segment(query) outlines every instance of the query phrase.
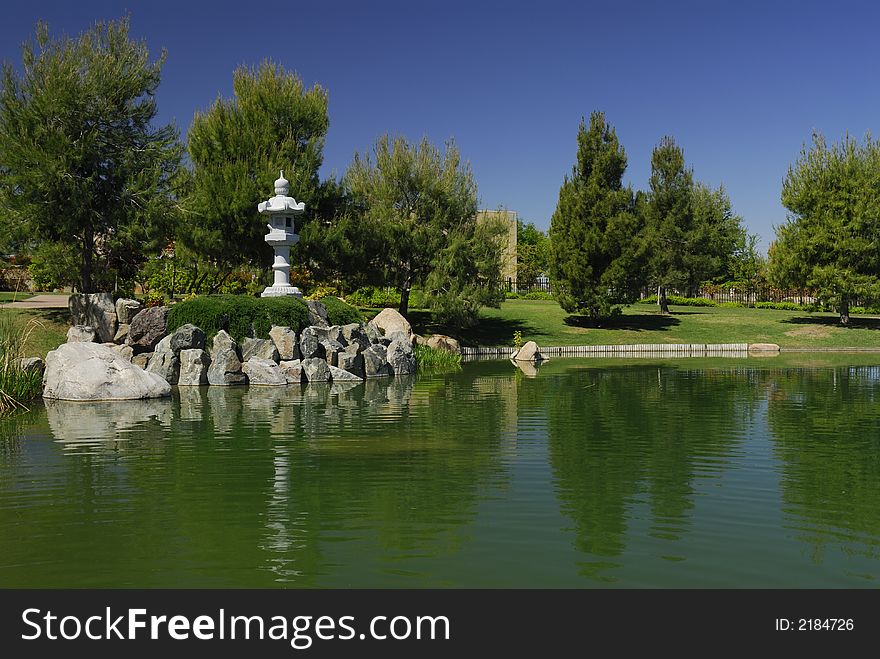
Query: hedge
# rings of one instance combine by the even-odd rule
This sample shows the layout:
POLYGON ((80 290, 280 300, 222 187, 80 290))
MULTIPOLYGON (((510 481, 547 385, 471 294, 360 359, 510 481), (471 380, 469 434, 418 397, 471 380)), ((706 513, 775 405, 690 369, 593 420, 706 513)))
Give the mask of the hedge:
MULTIPOLYGON (((226 331, 238 342, 247 337, 267 338, 272 325, 287 326, 298 332, 310 324, 307 304, 295 297, 281 297, 259 298, 242 295, 218 295, 197 297, 177 303, 170 308, 168 318, 168 333, 189 322, 203 329, 209 339, 222 329, 226 331)), ((334 297, 328 297, 320 301, 326 306, 330 324, 339 325, 363 321, 363 317, 359 311, 334 297)))

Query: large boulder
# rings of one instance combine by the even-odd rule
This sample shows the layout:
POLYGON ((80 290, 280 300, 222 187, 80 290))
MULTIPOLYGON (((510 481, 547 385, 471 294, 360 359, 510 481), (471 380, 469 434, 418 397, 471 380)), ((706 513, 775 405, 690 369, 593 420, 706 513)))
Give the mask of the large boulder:
POLYGON ((353 381, 356 382, 365 379, 343 369, 331 365, 329 366, 331 382, 353 381))
POLYGON ((427 339, 424 344, 433 349, 440 350, 456 354, 461 354, 461 350, 459 342, 455 339, 445 335, 436 334, 427 339))
POLYGON ((210 354, 211 362, 208 371, 208 378, 209 384, 223 386, 242 385, 247 383, 247 376, 242 370, 242 365, 237 344, 231 336, 222 329, 214 337, 210 354))
POLYGON ((95 328, 87 325, 75 325, 69 328, 67 334, 67 343, 78 343, 83 342, 87 343, 91 342, 95 342, 97 338, 95 328))
POLYGON ((171 345, 171 341, 172 337, 169 335, 162 339, 157 345, 155 350, 147 365, 146 370, 148 372, 157 374, 167 381, 170 385, 174 385, 178 382, 180 366, 179 360, 173 351, 171 345))
POLYGON ((365 378, 364 361, 363 355, 355 350, 346 349, 338 354, 338 367, 353 374, 360 379, 365 378))
POLYGON ((324 350, 324 357, 329 365, 338 365, 338 359, 337 354, 345 350, 345 347, 340 343, 332 339, 321 339, 319 342, 324 350))
POLYGON ((68 306, 74 325, 87 325, 95 328, 98 343, 109 342, 113 341, 117 328, 117 319, 116 308, 111 293, 92 293, 90 294, 75 294, 70 296, 68 300, 68 306))
POLYGON ((126 343, 134 349, 135 354, 153 351, 165 334, 167 326, 168 307, 162 306, 157 306, 144 309, 133 318, 129 325, 129 332, 126 343))
POLYGON ((516 361, 536 362, 544 359, 537 344, 533 341, 529 341, 520 348, 517 352, 512 355, 512 359, 516 361))
POLYGON ((364 330, 369 340, 370 344, 374 344, 378 343, 382 335, 379 329, 370 321, 364 325, 364 330))
POLYGON ((391 371, 387 361, 387 351, 386 347, 380 344, 373 344, 366 350, 361 353, 363 357, 365 373, 366 378, 386 377, 391 375, 391 371))
POLYGON ((337 339, 347 347, 357 345, 362 350, 368 348, 371 342, 364 325, 360 323, 351 323, 340 327, 342 339, 337 339))
POLYGON ((301 365, 303 379, 308 382, 330 382, 330 367, 324 359, 320 358, 310 358, 302 360, 301 365))
POLYGON ((171 349, 175 355, 179 355, 183 350, 196 349, 204 350, 206 338, 204 331, 196 326, 188 323, 181 326, 170 335, 170 345, 171 349))
POLYGON ((302 373, 302 365, 299 359, 284 361, 280 361, 279 368, 285 377, 288 384, 294 384, 303 382, 302 373))
POLYGON ((381 343, 387 346, 396 341, 406 342, 412 344, 411 336, 400 330, 395 330, 384 335, 380 340, 381 343))
POLYGON ((206 350, 195 348, 181 350, 179 354, 180 368, 178 386, 198 386, 208 384, 208 370, 211 360, 206 350))
POLYGON ((119 324, 116 334, 114 336, 113 342, 117 344, 124 344, 127 340, 129 329, 129 324, 119 324))
POLYGON ((317 357, 324 358, 325 354, 324 348, 320 342, 323 337, 319 332, 319 328, 308 326, 301 332, 299 345, 301 357, 303 360, 317 357))
POLYGON ((171 387, 162 377, 138 368, 113 349, 96 343, 66 343, 47 355, 43 386, 43 397, 49 399, 76 400, 115 400, 157 398, 171 395, 171 387))
POLYGON ((277 363, 279 360, 279 354, 272 339, 245 338, 241 346, 242 358, 242 362, 246 362, 253 357, 265 360, 270 360, 277 363))
POLYGON ((289 327, 273 325, 269 332, 269 336, 275 346, 280 361, 289 361, 299 359, 299 347, 296 332, 289 327))
POLYGON ((134 354, 133 355, 130 361, 136 366, 142 369, 146 369, 150 359, 151 359, 153 355, 152 351, 148 353, 134 354))
POLYGON ((115 307, 117 318, 119 324, 129 324, 136 314, 140 312, 143 308, 143 304, 137 300, 124 298, 120 298, 115 302, 115 307))
POLYGON ((256 357, 252 357, 243 364, 242 370, 248 377, 248 381, 249 385, 271 385, 275 386, 288 384, 285 374, 281 370, 278 364, 273 360, 256 357))
POLYGON ((131 362, 133 358, 133 349, 129 346, 125 345, 113 344, 106 344, 110 347, 125 358, 127 361, 131 362))
POLYGON ((394 375, 407 375, 416 373, 416 361, 412 345, 408 338, 393 340, 387 349, 387 363, 394 375))
POLYGON ((412 334, 412 329, 410 323, 397 311, 391 308, 385 308, 371 320, 372 324, 383 334, 387 336, 396 331, 402 332, 408 339, 412 334))
POLYGON ((329 315, 325 306, 321 302, 314 300, 307 300, 306 302, 308 307, 309 319, 309 325, 317 327, 326 328, 330 328, 329 315))

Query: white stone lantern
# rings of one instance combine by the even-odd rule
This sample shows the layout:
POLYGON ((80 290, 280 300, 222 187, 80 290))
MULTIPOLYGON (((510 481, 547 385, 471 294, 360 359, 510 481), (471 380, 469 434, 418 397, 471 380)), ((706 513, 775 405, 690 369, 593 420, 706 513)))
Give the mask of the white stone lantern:
POLYGON ((261 297, 270 297, 291 296, 302 297, 300 290, 289 283, 289 272, 290 268, 289 257, 290 248, 299 241, 299 236, 295 231, 294 217, 304 211, 305 205, 288 196, 289 183, 283 176, 282 170, 280 178, 275 181, 275 196, 257 205, 259 212, 269 216, 268 233, 264 239, 274 249, 275 255, 272 267, 274 271, 274 283, 262 292, 261 297))

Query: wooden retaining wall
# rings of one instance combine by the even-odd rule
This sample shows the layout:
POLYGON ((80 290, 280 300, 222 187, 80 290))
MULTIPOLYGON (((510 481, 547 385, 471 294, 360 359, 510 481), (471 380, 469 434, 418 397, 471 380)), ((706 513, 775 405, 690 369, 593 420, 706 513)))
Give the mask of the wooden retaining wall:
MULTIPOLYGON (((708 357, 712 356, 743 357, 748 355, 749 343, 738 343, 734 344, 648 344, 540 347, 540 353, 545 357, 638 358, 645 358, 662 356, 675 357, 708 357)), ((495 346, 461 347, 463 359, 496 359, 509 358, 514 351, 513 347, 495 346)))

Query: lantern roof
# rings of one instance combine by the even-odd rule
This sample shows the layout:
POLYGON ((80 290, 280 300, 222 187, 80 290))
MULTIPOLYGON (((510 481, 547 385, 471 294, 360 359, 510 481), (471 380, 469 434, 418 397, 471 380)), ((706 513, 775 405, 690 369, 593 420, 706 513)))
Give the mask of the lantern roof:
POLYGON ((304 202, 296 202, 296 200, 288 195, 289 189, 289 182, 284 177, 282 169, 279 178, 274 182, 275 196, 268 200, 258 204, 258 212, 265 214, 282 213, 295 214, 302 213, 305 208, 304 202))

